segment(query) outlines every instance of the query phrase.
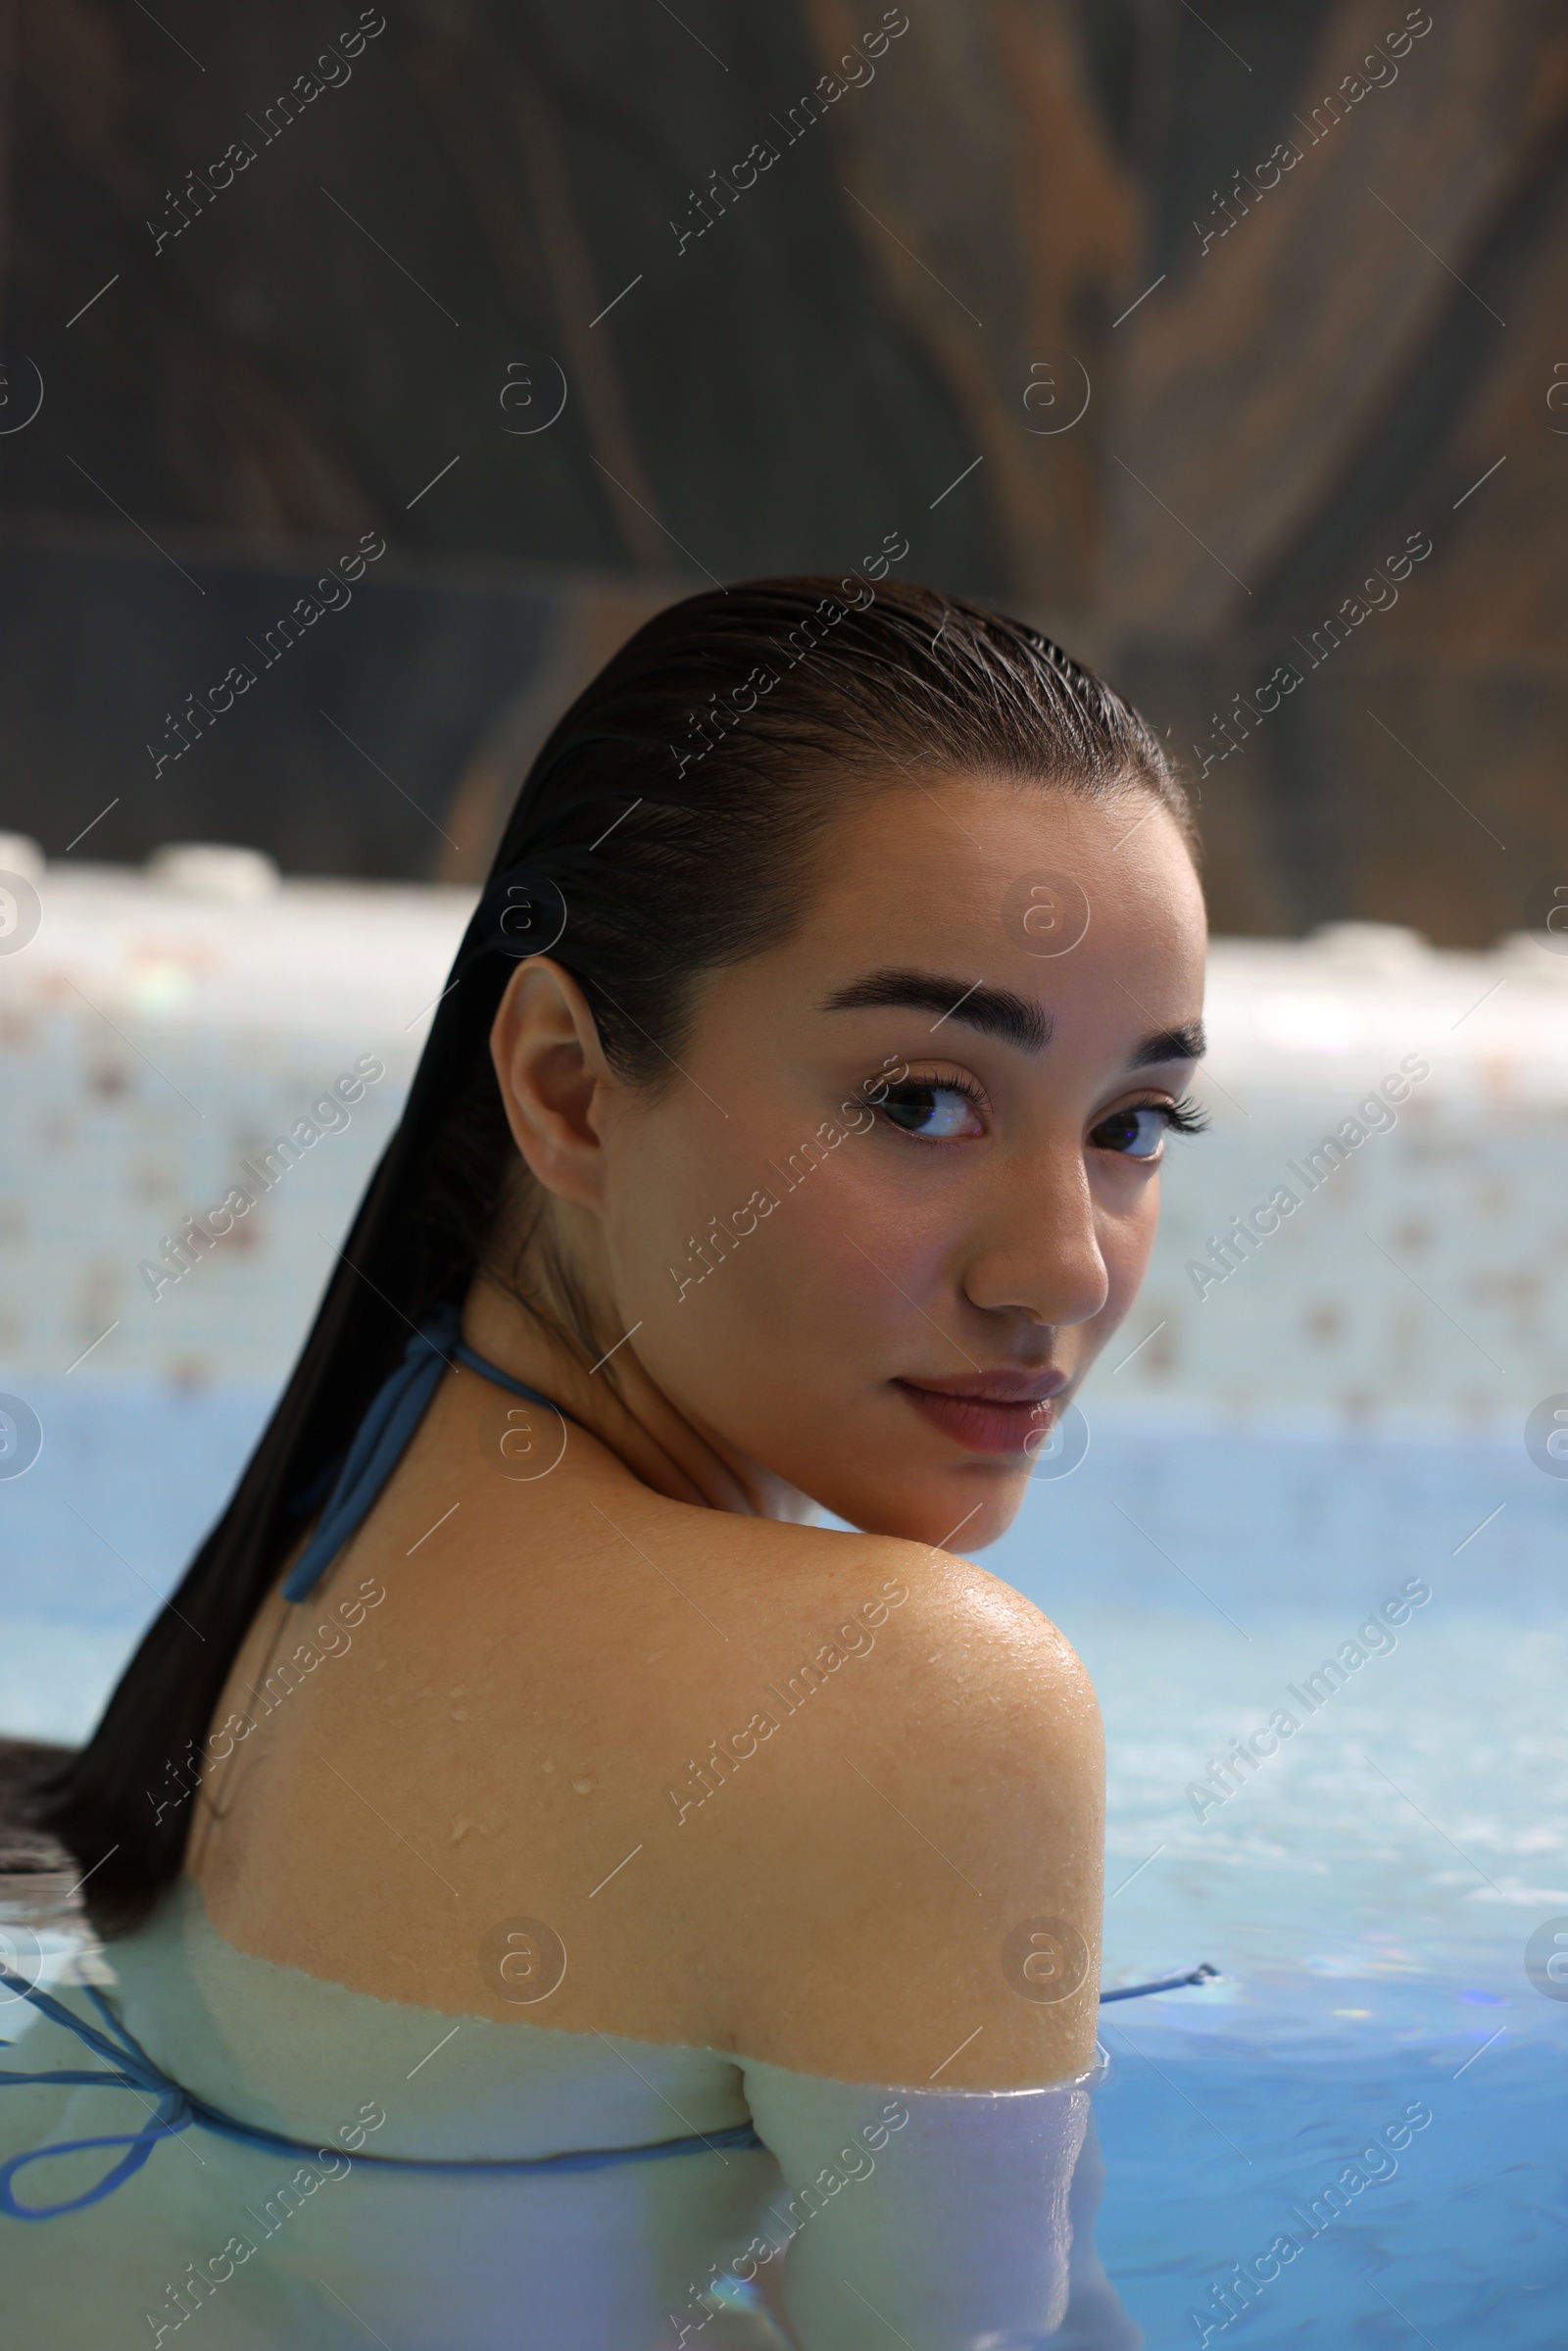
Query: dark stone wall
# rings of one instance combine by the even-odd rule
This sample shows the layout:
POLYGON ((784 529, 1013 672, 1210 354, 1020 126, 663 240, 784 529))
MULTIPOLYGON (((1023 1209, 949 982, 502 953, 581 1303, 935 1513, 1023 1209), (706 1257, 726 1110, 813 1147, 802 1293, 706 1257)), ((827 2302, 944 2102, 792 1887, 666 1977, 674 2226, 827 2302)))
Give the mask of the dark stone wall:
POLYGON ((24 0, 4 19, 3 399, 0 403, 0 820, 67 854, 135 857, 171 836, 251 841, 296 871, 474 873, 548 719, 644 612, 711 579, 849 565, 901 532, 910 575, 1024 610, 1141 697, 1200 788, 1215 921, 1227 930, 1295 930, 1335 914, 1407 920, 1441 940, 1481 942, 1529 919, 1544 877, 1568 863, 1561 777, 1568 587, 1568 25, 1548 0, 1436 12, 1358 0, 919 0, 887 10, 836 0, 690 0, 677 15, 643 0, 390 0, 374 10, 291 0, 238 12, 24 0), (387 551, 178 758, 179 713, 362 538, 387 551), (1362 583, 1412 537, 1432 548, 1374 608, 1362 583), (1284 663, 1301 682, 1261 711, 1284 663))

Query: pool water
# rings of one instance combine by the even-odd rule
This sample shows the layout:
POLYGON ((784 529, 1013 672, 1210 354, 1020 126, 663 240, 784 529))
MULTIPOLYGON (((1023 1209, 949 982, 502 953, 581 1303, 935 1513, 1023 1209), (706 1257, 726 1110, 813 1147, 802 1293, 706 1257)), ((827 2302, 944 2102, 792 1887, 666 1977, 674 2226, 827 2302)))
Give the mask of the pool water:
POLYGON ((1016 1526, 985 1558, 1059 1622, 1093 1673, 1105 1717, 1109 1771, 1105 1983, 1206 1959, 1224 1971, 1219 1984, 1104 2010, 1102 2035, 1114 2067, 1096 2103, 1109 2180, 1097 2232, 1102 2260, 1152 2350, 1203 2342, 1506 2351, 1568 2341, 1568 2004, 1540 1992, 1525 1970, 1525 1943, 1549 1919, 1568 1927, 1568 1595, 1563 1575, 1568 1489, 1538 1471, 1519 1443, 1369 1438, 1102 1422, 1072 1477, 1036 1485, 1016 1526), (1232 1748, 1269 1724, 1279 1708, 1299 1726, 1245 1770, 1232 1748), (1412 1584, 1432 1596, 1357 1641, 1357 1631, 1412 1584))
MULTIPOLYGON (((1095 1414, 1089 1454, 1069 1477, 1037 1480, 1010 1533, 983 1557, 1059 1623, 1093 1673, 1105 1718, 1109 1767, 1105 1983, 1129 1982, 1207 1960, 1223 1972, 1215 1984, 1105 2009, 1102 2033, 1113 2065, 1096 2104, 1108 2177, 1098 2245, 1130 2318, 1152 2351, 1200 2343, 1525 2351, 1568 2341, 1568 2006, 1526 1974, 1526 1942, 1555 1919, 1568 1934, 1568 1592, 1563 1572, 1568 1486, 1542 1475, 1518 1442, 1435 1431, 1397 1437, 1095 1414)), ((150 1611, 223 1499, 270 1400, 263 1391, 79 1385, 31 1398, 46 1429, 45 1451, 26 1477, 0 1485, 0 1730, 72 1740, 82 1736, 150 1611)))

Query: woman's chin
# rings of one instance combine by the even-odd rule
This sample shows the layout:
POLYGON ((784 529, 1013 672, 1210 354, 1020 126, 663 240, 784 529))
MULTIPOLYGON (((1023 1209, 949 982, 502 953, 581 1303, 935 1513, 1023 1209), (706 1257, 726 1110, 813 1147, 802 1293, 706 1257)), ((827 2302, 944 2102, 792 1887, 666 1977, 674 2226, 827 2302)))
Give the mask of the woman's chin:
POLYGON ((893 1537, 966 1556, 999 1540, 1014 1522, 1029 1482, 1026 1459, 977 1455, 934 1471, 929 1461, 908 1465, 891 1480, 881 1475, 872 1483, 861 1475, 822 1501, 822 1510, 862 1532, 893 1537))

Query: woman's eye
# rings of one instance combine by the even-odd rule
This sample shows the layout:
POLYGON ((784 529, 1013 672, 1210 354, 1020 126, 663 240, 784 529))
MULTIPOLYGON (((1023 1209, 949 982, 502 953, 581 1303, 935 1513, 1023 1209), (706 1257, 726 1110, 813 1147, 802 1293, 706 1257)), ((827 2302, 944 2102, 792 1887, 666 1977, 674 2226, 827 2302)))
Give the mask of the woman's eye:
POLYGON ((1157 1155, 1171 1121, 1169 1111, 1162 1105, 1137 1105, 1113 1113, 1098 1125, 1090 1139, 1097 1147, 1139 1159, 1151 1159, 1157 1155))
POLYGON ((939 1140, 959 1135, 980 1135, 984 1131, 975 1113, 974 1100, 961 1088, 935 1083, 906 1082, 889 1089, 882 1104, 885 1114, 902 1130, 925 1139, 939 1140))

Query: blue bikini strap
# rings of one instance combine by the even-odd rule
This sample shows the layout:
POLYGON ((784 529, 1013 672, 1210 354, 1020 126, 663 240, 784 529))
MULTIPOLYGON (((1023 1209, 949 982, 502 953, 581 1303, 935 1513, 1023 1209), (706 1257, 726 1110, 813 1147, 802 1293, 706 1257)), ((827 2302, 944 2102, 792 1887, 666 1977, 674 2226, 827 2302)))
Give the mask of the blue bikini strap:
POLYGON ((39 2074, 0 2071, 0 2082, 39 2082, 122 2087, 156 2101, 155 2119, 135 2133, 60 2142, 15 2157, 0 2167, 0 2212, 17 2219, 49 2219, 103 2199, 143 2166, 160 2140, 187 2129, 194 2117, 185 2110, 184 2093, 156 2068, 119 2024, 94 1986, 84 1988, 109 2029, 107 2033, 86 2025, 61 2003, 0 1967, 0 1983, 72 2031, 105 2063, 97 2067, 39 2074), (27 2207, 16 2202, 12 2184, 14 2175, 27 2164, 49 2155, 111 2147, 127 2150, 95 2186, 78 2197, 49 2207, 27 2207))
POLYGON ((516 1395, 556 1411, 581 1428, 586 1425, 544 1395, 489 1361, 462 1341, 460 1309, 449 1303, 428 1318, 410 1338, 403 1360, 377 1393, 362 1420, 313 1536, 282 1588, 284 1597, 293 1603, 306 1599, 333 1559, 368 1515, 429 1405, 444 1372, 458 1362, 516 1395))
POLYGON ((1220 1972, 1206 1961, 1192 1970, 1174 1974, 1140 1984, 1102 1990, 1099 1996, 1101 2005, 1163 1992, 1191 1985, 1200 1985, 1218 1978, 1220 1972))
POLYGON ((83 1986, 108 2031, 101 2031, 78 2018, 63 2003, 0 1966, 0 1984, 74 2033, 104 2064, 33 2074, 0 2069, 0 2082, 123 2088, 157 2104, 155 2118, 133 2134, 114 2134, 52 2142, 0 2163, 0 2215, 23 2221, 47 2221, 103 2201, 144 2165, 160 2142, 196 2125, 239 2142, 319 2163, 327 2156, 385 2169, 448 2174, 568 2174, 710 2150, 760 2147, 763 2143, 750 2122, 708 2133, 635 2146, 581 2150, 529 2158, 423 2159, 381 2156, 302 2141, 238 2120, 204 2102, 161 2070, 127 2032, 94 1985, 83 1986), (27 2164, 109 2147, 126 2150, 98 2182, 79 2195, 51 2204, 29 2205, 17 2201, 14 2179, 27 2164))

